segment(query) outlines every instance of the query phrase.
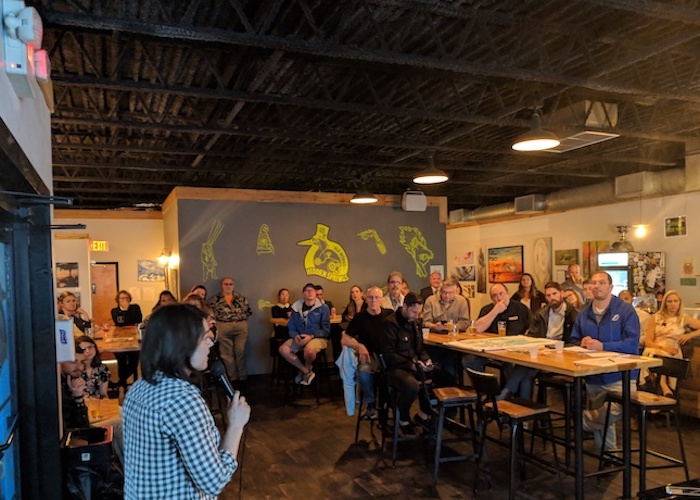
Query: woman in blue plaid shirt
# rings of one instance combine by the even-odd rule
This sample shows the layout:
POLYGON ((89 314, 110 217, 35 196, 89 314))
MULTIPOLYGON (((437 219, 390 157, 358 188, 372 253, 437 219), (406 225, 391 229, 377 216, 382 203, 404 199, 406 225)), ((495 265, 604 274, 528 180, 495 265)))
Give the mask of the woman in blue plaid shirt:
POLYGON ((230 480, 238 465, 236 458, 243 430, 250 416, 250 407, 237 391, 228 408, 229 425, 222 440, 210 411, 196 386, 190 381, 192 372, 206 370, 209 351, 216 341, 203 313, 190 305, 177 304, 161 307, 151 316, 142 346, 141 355, 142 377, 132 386, 124 401, 123 410, 125 453, 125 499, 157 498, 170 499, 215 498, 230 480))

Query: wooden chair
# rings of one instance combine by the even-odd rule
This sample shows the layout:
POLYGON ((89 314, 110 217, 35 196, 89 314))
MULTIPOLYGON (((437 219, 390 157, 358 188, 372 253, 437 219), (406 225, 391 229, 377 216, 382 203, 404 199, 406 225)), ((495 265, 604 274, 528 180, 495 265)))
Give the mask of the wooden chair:
MULTIPOLYGON (((555 470, 559 476, 559 464, 557 456, 556 445, 552 430, 550 412, 548 407, 538 403, 518 398, 510 400, 497 401, 496 397, 500 394, 501 389, 495 375, 467 369, 472 384, 477 394, 476 407, 479 420, 479 446, 477 452, 477 465, 475 469, 474 492, 478 487, 481 464, 486 453, 487 425, 492 422, 496 422, 500 430, 507 425, 510 433, 510 476, 509 499, 515 498, 518 463, 520 461, 520 469, 521 479, 524 479, 524 467, 523 422, 545 420, 553 452, 555 470)), ((489 487, 491 486, 489 473, 489 487)), ((544 461, 536 460, 541 463, 544 461)))
MULTIPOLYGON (((663 357, 663 365, 649 370, 658 376, 663 375, 677 379, 674 397, 668 397, 642 391, 631 394, 630 401, 632 408, 636 408, 640 414, 638 430, 639 434, 639 448, 630 451, 639 453, 639 464, 631 463, 633 467, 639 468, 639 491, 646 491, 646 471, 651 470, 673 468, 684 468, 686 480, 689 480, 689 474, 680 425, 680 388, 682 381, 688 378, 690 371, 690 360, 663 357), (648 416, 652 410, 674 416, 681 458, 677 458, 647 448, 648 416), (666 462, 659 465, 647 466, 647 454, 666 462)), ((599 461, 599 470, 603 469, 604 459, 611 457, 612 453, 620 450, 601 450, 599 461)), ((610 393, 607 397, 607 402, 622 404, 622 393, 610 393)), ((609 404, 607 409, 603 442, 605 441, 609 423, 610 411, 609 404)))

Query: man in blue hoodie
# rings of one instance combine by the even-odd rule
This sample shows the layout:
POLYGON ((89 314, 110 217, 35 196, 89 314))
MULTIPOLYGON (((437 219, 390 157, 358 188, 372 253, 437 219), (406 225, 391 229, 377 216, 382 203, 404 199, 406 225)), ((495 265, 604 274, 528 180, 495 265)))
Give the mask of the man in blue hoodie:
MULTIPOLYGON (((607 272, 597 272, 591 279, 593 299, 577 316, 571 336, 571 343, 578 344, 584 348, 599 351, 603 350, 631 354, 638 354, 640 327, 639 319, 632 306, 612 295, 612 278, 607 272)), ((607 408, 604 405, 607 392, 622 392, 622 374, 618 372, 586 376, 586 390, 589 408, 583 412, 583 423, 584 429, 593 433, 598 450, 603 445, 602 438, 607 408)), ((615 403, 611 405, 610 420, 605 446, 606 450, 616 448, 615 422, 621 419, 622 413, 621 405, 615 403)), ((636 392, 637 370, 631 373, 631 391, 636 392)))
POLYGON ((288 325, 290 339, 280 346, 279 351, 284 359, 299 370, 294 382, 304 385, 309 385, 315 377, 312 367, 319 351, 327 348, 330 334, 330 309, 317 298, 315 288, 312 283, 307 283, 304 287, 302 292, 303 298, 295 302, 292 306, 292 312, 288 325), (303 363, 296 354, 303 349, 303 363))

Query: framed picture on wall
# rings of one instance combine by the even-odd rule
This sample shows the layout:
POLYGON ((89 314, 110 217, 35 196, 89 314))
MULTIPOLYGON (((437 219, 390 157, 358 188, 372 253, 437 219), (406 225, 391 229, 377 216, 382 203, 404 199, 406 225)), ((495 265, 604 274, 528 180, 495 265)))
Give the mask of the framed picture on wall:
POLYGON ((159 264, 159 262, 155 260, 138 260, 138 282, 150 282, 165 281, 165 270, 163 266, 159 264))
POLYGON ((492 283, 510 283, 519 282, 523 272, 523 246, 508 246, 510 247, 488 248, 488 269, 489 281, 492 283))
POLYGON ((578 264, 578 249, 569 249, 565 250, 555 250, 555 265, 563 265, 567 266, 571 264, 578 264))
POLYGON ((56 263, 56 282, 58 288, 75 288, 79 287, 79 283, 78 262, 64 262, 62 263, 56 263))

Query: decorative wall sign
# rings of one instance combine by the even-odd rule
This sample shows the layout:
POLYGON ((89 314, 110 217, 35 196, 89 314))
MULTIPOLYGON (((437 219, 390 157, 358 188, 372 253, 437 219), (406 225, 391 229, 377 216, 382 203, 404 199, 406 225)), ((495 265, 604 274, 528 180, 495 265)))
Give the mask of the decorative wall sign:
POLYGON ((399 226, 399 241, 406 251, 412 258, 416 265, 416 276, 423 278, 428 278, 428 273, 425 266, 434 258, 434 253, 428 248, 426 240, 422 233, 417 227, 407 226, 399 226))
POLYGON ((486 261, 484 248, 480 248, 479 251, 478 261, 477 276, 477 293, 486 293, 486 261))
POLYGON ((384 242, 380 237, 378 233, 375 229, 367 229, 357 234, 360 238, 366 241, 367 240, 373 239, 376 245, 377 249, 381 255, 385 255, 387 252, 386 246, 384 242))
POLYGON ((492 248, 488 249, 488 269, 489 281, 492 283, 512 283, 519 282, 523 272, 523 246, 512 246, 508 247, 492 248))
POLYGON ((473 282, 469 283, 465 282, 460 282, 460 283, 463 293, 461 294, 467 298, 471 299, 475 298, 476 290, 476 284, 473 282))
POLYGON ((682 216, 665 218, 665 237, 687 236, 686 216, 684 215, 682 216))
POLYGON ((476 280, 476 275, 475 266, 458 266, 454 267, 451 276, 460 281, 470 281, 472 282, 476 280))
POLYGON ((207 239, 202 245, 201 253, 200 253, 203 270, 203 282, 206 282, 209 276, 213 279, 218 279, 217 274, 217 263, 212 245, 215 243, 222 231, 224 226, 221 220, 215 219, 211 225, 207 239))
POLYGON ((341 245, 328 239, 329 230, 329 226, 318 223, 316 226, 316 233, 309 239, 297 242, 297 246, 308 246, 309 248, 305 256, 304 265, 307 275, 315 275, 320 276, 332 282, 341 283, 349 281, 348 270, 349 272, 349 262, 345 251, 341 245))
POLYGON ((269 234, 269 226, 266 224, 262 224, 259 229, 258 234, 256 246, 256 251, 258 255, 266 254, 270 254, 275 255, 275 250, 271 238, 269 234))

